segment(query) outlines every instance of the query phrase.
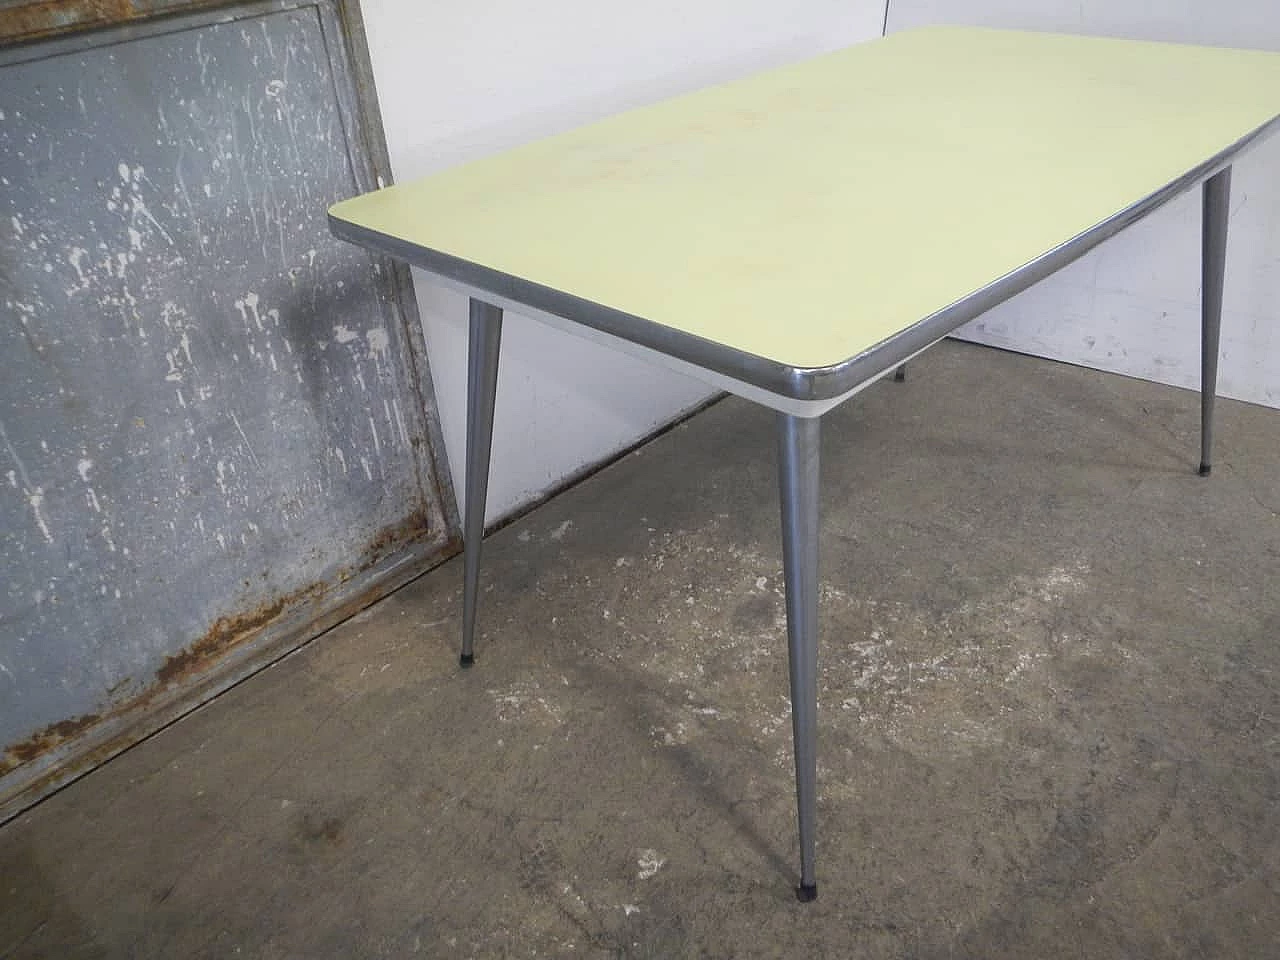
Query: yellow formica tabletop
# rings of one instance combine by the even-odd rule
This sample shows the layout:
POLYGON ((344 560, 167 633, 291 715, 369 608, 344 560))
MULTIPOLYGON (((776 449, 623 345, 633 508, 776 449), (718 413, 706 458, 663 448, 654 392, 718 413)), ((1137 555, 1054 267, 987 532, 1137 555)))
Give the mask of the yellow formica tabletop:
POLYGON ((635 110, 425 178, 338 203, 329 213, 337 235, 392 253, 420 267, 787 396, 807 400, 835 396, 902 359, 1076 256, 1155 206, 1201 181, 1273 125, 1280 111, 1280 57, 1270 53, 970 28, 932 27, 903 33, 635 110))

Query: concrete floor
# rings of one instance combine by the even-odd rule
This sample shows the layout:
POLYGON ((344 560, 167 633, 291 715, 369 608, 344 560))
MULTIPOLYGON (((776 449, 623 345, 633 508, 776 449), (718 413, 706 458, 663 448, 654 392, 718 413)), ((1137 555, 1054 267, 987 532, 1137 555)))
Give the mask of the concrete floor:
POLYGON ((771 414, 735 400, 723 402, 493 536, 489 543, 477 667, 456 669, 461 564, 447 564, 0 829, 0 957, 457 957, 1264 958, 1280 954, 1280 411, 1219 403, 1219 467, 1209 481, 1196 478, 1198 413, 1194 394, 951 342, 915 361, 907 384, 880 383, 827 419, 825 439, 819 846, 820 900, 796 903, 794 812, 771 414))

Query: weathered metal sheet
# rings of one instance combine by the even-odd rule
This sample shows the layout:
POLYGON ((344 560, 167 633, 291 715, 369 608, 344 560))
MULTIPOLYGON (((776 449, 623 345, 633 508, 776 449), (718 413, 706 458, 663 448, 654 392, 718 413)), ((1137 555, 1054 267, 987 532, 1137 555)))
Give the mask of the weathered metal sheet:
POLYGON ((331 238, 323 220, 328 203, 371 186, 372 174, 334 5, 275 3, 99 34, 0 51, 0 750, 0 813, 79 755, 109 753, 227 678, 309 635, 309 626, 378 592, 377 584, 440 557, 455 539, 435 470, 436 428, 422 401, 431 396, 416 319, 400 310, 402 292, 386 266, 331 238))

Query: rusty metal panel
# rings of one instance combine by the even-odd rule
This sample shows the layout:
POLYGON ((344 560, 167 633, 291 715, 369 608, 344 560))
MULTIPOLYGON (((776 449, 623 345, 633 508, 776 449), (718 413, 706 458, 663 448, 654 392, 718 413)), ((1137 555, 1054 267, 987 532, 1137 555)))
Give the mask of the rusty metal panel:
POLYGON ((14 42, 46 37, 81 29, 122 23, 145 18, 176 9, 200 6, 200 0, 0 0, 0 42, 14 42))
POLYGON ((421 336, 402 274, 329 236, 323 218, 328 203, 373 186, 375 163, 342 31, 350 13, 329 2, 248 4, 0 50, 0 764, 0 817, 142 735, 451 551, 457 526, 439 485, 438 439, 421 336))

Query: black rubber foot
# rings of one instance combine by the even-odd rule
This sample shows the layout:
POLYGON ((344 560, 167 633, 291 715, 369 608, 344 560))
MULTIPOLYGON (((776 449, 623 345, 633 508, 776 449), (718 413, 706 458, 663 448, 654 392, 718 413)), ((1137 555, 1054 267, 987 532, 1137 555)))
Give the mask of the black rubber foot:
POLYGON ((906 378, 906 374, 905 370, 899 369, 894 372, 893 381, 899 383, 904 382, 906 378))
POLYGON ((816 884, 800 884, 796 889, 796 893, 797 899, 801 902, 811 902, 817 899, 817 888, 816 884))
POLYGON ((1203 477, 1211 474, 1212 465, 1208 464, 1202 462, 1199 467, 1199 475, 1203 477))
POLYGON ((461 654, 459 663, 462 668, 468 668, 474 665, 475 661, 473 654, 461 654))

